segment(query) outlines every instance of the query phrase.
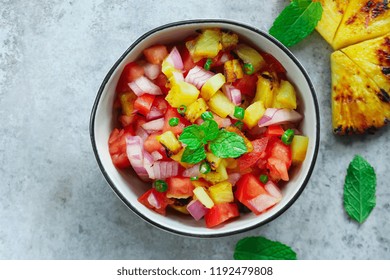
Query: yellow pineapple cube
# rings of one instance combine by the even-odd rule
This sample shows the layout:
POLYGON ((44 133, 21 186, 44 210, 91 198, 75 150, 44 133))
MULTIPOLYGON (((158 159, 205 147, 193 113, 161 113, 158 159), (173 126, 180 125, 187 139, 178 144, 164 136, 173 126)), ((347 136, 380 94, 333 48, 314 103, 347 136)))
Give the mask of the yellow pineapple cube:
POLYGON ((208 163, 209 163, 212 170, 216 170, 218 168, 220 163, 221 163, 222 159, 216 156, 212 153, 211 152, 207 152, 206 155, 206 159, 208 163))
POLYGON ((170 153, 175 154, 179 152, 182 147, 180 143, 172 131, 167 131, 162 134, 156 137, 156 138, 170 153))
POLYGON ((207 101, 221 88, 226 81, 225 77, 222 73, 218 73, 207 80, 201 89, 201 93, 200 93, 202 97, 203 98, 207 101))
POLYGON ((264 114, 265 112, 265 108, 262 101, 256 101, 246 108, 244 117, 243 121, 249 128, 253 128, 254 126, 258 124, 258 122, 264 114))
POLYGON ((221 41, 223 49, 232 49, 236 47, 238 43, 239 39, 237 34, 236 33, 232 33, 222 32, 222 36, 221 41))
POLYGON ((221 39, 222 41, 222 35, 219 29, 206 29, 198 37, 193 40, 186 42, 186 46, 191 55, 194 62, 196 62, 204 58, 214 58, 222 48, 221 39))
POLYGON ((242 67, 238 59, 232 59, 234 60, 229 60, 224 63, 224 73, 226 77, 226 82, 230 83, 242 78, 244 74, 242 68, 242 67))
POLYGON ((204 99, 203 98, 199 98, 188 106, 186 111, 185 114, 186 119, 193 123, 206 111, 207 111, 208 107, 204 99))
POLYGON ((299 164, 303 162, 306 156, 307 149, 309 141, 309 137, 299 135, 295 135, 292 141, 291 146, 292 163, 295 164, 299 164))
POLYGON ((208 208, 212 208, 214 206, 214 202, 213 201, 207 193, 203 187, 196 187, 193 191, 193 192, 196 197, 204 206, 208 208))
POLYGON ((219 91, 211 97, 208 103, 209 109, 222 118, 226 118, 229 114, 234 112, 235 105, 220 91, 219 91))
POLYGON ((297 107, 296 94, 295 90, 293 86, 289 81, 283 80, 282 80, 278 89, 274 100, 273 107, 276 108, 296 109, 297 107))
POLYGON ((234 201, 234 197, 232 189, 232 184, 227 181, 224 181, 212 186, 208 189, 211 198, 216 204, 228 202, 232 202, 234 201))
POLYGON ((251 64, 254 68, 254 72, 258 71, 266 65, 266 63, 264 59, 257 50, 245 44, 238 44, 235 50, 239 58, 245 63, 251 64))
POLYGON ((196 101, 199 95, 199 91, 194 85, 187 83, 183 81, 179 81, 175 83, 174 83, 168 94, 165 98, 172 107, 177 108, 181 106, 181 105, 185 105, 187 106, 196 101))
POLYGON ((120 96, 120 101, 122 109, 122 113, 127 116, 131 116, 133 112, 134 107, 133 105, 135 100, 137 96, 132 92, 127 92, 121 95, 120 96))
POLYGON ((258 76, 256 91, 256 94, 252 102, 261 101, 263 102, 265 108, 272 108, 274 99, 274 91, 276 90, 277 86, 277 82, 273 75, 268 72, 263 72, 262 74, 258 76))
POLYGON ((217 169, 206 174, 201 174, 200 176, 213 184, 224 181, 228 179, 228 175, 226 169, 226 167, 222 164, 220 164, 217 169))

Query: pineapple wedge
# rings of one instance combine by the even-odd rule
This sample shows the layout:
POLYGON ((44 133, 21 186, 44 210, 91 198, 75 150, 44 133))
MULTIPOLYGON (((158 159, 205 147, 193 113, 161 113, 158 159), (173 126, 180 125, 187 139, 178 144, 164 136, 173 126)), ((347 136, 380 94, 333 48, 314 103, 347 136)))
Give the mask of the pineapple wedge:
POLYGON ((242 78, 244 74, 242 68, 242 67, 238 59, 232 59, 234 60, 229 60, 224 63, 224 73, 226 77, 226 82, 231 83, 237 80, 242 78))
POLYGON ((219 92, 218 91, 223 85, 226 81, 225 77, 222 73, 218 73, 207 80, 201 89, 201 93, 200 93, 203 99, 204 98, 207 102, 215 93, 219 92))
POLYGON ((276 94, 273 105, 273 108, 279 108, 294 109, 294 111, 297 107, 296 95, 295 90, 293 86, 289 81, 283 80, 280 82, 280 86, 277 91, 276 94))
POLYGON ((180 143, 172 131, 167 131, 162 134, 156 137, 156 138, 169 152, 169 154, 177 154, 180 150, 182 147, 180 143))
POLYGON ((381 36, 389 32, 390 32, 390 6, 389 1, 383 0, 350 0, 342 20, 335 35, 332 45, 334 49, 339 49, 359 42, 381 36))
POLYGON ((381 90, 371 78, 356 64, 346 55, 342 51, 337 51, 331 54, 332 86, 332 115, 333 129, 334 133, 342 135, 346 134, 372 132, 377 128, 381 127, 387 123, 390 119, 390 103, 383 100, 383 94, 381 90))
POLYGON ((301 164, 304 160, 305 159, 309 141, 309 137, 300 135, 295 135, 292 141, 291 146, 291 153, 292 163, 295 165, 301 164))
POLYGON ((316 29, 327 42, 332 45, 334 37, 336 33, 338 27, 342 19, 348 4, 349 0, 318 0, 322 4, 323 12, 321 20, 317 23, 316 29))
POLYGON ((212 58, 216 57, 218 53, 222 48, 221 39, 222 41, 222 32, 218 29, 206 29, 198 37, 193 40, 186 42, 186 46, 191 55, 194 62, 197 62, 203 58, 212 58))
POLYGON ((222 118, 226 118, 229 114, 234 112, 234 108, 235 108, 234 104, 220 91, 219 91, 211 97, 208 103, 208 105, 211 111, 212 111, 220 117, 222 118))
POLYGON ((265 113, 265 106, 264 106, 262 101, 256 101, 246 108, 243 121, 250 129, 254 127, 265 113))
POLYGON ((377 85, 381 88, 382 96, 381 100, 390 102, 389 98, 390 90, 390 32, 384 36, 377 38, 365 41, 345 48, 341 50, 343 52, 354 62, 362 69, 366 72, 369 77, 375 81, 377 85))

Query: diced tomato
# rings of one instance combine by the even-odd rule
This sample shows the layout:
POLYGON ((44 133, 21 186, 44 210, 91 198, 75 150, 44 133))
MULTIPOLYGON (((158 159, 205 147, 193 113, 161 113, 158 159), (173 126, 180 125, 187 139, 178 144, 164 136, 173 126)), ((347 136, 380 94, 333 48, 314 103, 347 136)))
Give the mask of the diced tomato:
POLYGON ((170 203, 171 205, 172 201, 166 197, 166 193, 159 192, 157 191, 153 188, 151 188, 141 196, 138 199, 138 201, 148 208, 153 210, 158 213, 164 215, 166 214, 166 208, 170 203))
POLYGON ((167 194, 166 194, 168 198, 187 198, 194 195, 193 194, 194 187, 190 179, 191 178, 183 177, 171 177, 166 179, 168 186, 167 194))
POLYGON ((154 64, 162 64, 163 60, 168 56, 168 51, 165 45, 155 45, 153 46, 148 48, 143 51, 143 53, 147 61, 154 64))
POLYGON ((145 74, 144 73, 144 68, 136 63, 137 62, 131 62, 126 65, 123 70, 120 77, 117 85, 116 90, 117 93, 121 93, 130 91, 128 84, 129 83, 140 77, 145 74))
POLYGON ((283 135, 284 134, 284 130, 281 125, 272 125, 268 127, 265 133, 266 136, 275 136, 279 137, 283 135))
POLYGON ((160 73, 155 80, 152 81, 156 84, 156 85, 160 87, 160 88, 164 95, 168 94, 169 90, 169 88, 167 86, 168 80, 166 76, 162 73, 160 73))
POLYGON ((155 101, 154 99, 153 106, 155 106, 161 112, 164 114, 165 114, 168 108, 168 102, 161 96, 156 96, 155 101))
POLYGON ((189 125, 190 125, 189 121, 184 118, 178 113, 176 108, 169 107, 165 115, 165 121, 163 129, 163 132, 165 132, 169 130, 173 132, 176 136, 177 135, 181 134, 184 128, 185 127, 189 125), (177 126, 173 126, 173 127, 169 125, 169 120, 174 117, 180 118, 179 119, 179 123, 177 126))
POLYGON ((251 173, 247 173, 242 176, 236 184, 237 189, 236 190, 234 194, 237 200, 239 201, 247 207, 253 212, 256 214, 260 214, 248 201, 262 194, 267 194, 266 189, 265 191, 264 186, 256 176, 251 173))
POLYGON ((145 116, 149 113, 155 99, 155 95, 145 94, 144 94, 140 96, 134 101, 134 108, 136 111, 137 109, 139 113, 145 116))
POLYGON ((269 146, 267 164, 267 168, 269 169, 271 178, 276 181, 281 179, 285 181, 289 181, 288 169, 290 168, 292 160, 291 154, 291 150, 290 146, 286 145, 278 138, 274 137, 271 144, 269 146))
POLYGON ((144 148, 147 152, 151 153, 154 151, 160 151, 164 149, 162 145, 160 143, 156 138, 159 134, 150 134, 146 140, 145 140, 144 144, 144 148))
POLYGON ((191 69, 196 66, 203 67, 205 62, 205 59, 201 59, 201 60, 195 63, 192 59, 192 58, 187 48, 185 46, 183 47, 182 47, 180 52, 182 59, 184 67, 184 75, 191 69))
POLYGON ((205 218, 205 222, 207 227, 210 228, 214 227, 226 221, 235 217, 237 217, 240 215, 237 204, 233 203, 221 203, 219 204, 215 204, 212 208, 208 210, 204 217, 205 218))
POLYGON ((242 171, 246 169, 249 168, 257 163, 257 161, 266 157, 266 149, 269 137, 262 137, 264 138, 257 139, 251 142, 253 147, 253 151, 249 153, 247 153, 243 155, 238 159, 238 164, 241 172, 242 171))
POLYGON ((285 74, 286 72, 286 71, 282 64, 274 57, 270 54, 265 52, 261 52, 261 55, 264 59, 266 61, 267 67, 268 68, 272 71, 274 71, 278 74, 285 74))
POLYGON ((257 75, 253 74, 254 75, 250 75, 244 74, 243 78, 236 80, 233 84, 236 88, 240 90, 242 94, 251 96, 252 97, 254 96, 256 92, 257 80, 257 75))
POLYGON ((130 166, 130 164, 126 151, 126 136, 129 135, 134 135, 132 131, 130 130, 126 131, 123 129, 120 130, 116 128, 111 132, 108 143, 109 147, 109 152, 111 156, 114 165, 119 168, 125 168, 130 166))
POLYGON ((132 114, 131 116, 124 115, 120 115, 118 119, 122 126, 123 127, 128 128, 126 127, 131 127, 131 125, 134 121, 136 118, 136 114, 132 114))

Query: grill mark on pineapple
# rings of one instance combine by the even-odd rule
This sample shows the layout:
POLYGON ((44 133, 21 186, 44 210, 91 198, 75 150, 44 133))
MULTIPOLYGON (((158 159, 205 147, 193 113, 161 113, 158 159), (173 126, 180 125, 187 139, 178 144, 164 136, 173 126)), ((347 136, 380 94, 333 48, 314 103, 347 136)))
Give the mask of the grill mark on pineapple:
POLYGON ((390 103, 390 97, 388 93, 383 89, 381 88, 379 93, 378 94, 379 99, 384 102, 389 103, 390 103))

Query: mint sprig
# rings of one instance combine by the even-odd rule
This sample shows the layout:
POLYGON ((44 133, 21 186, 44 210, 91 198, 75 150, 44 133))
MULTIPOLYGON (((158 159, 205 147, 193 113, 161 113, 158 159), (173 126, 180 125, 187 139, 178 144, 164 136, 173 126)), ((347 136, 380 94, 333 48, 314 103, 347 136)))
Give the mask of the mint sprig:
POLYGON ((297 258, 296 253, 288 246, 282 243, 276 241, 272 241, 263 237, 259 236, 257 237, 247 237, 242 239, 237 242, 234 253, 234 259, 239 260, 296 260, 297 258))
POLYGON ((293 0, 281 13, 275 20, 272 26, 268 32, 288 47, 297 43, 309 35, 314 30, 322 16, 323 10, 322 6, 320 2, 316 2, 309 0, 293 0))
POLYGON ((350 217, 360 223, 364 222, 372 211, 376 204, 376 199, 375 195, 376 189, 376 175, 373 168, 364 158, 359 155, 356 155, 351 162, 347 170, 344 187, 344 209, 350 217))
POLYGON ((195 164, 206 158, 206 153, 204 145, 209 144, 210 149, 213 154, 221 158, 233 158, 238 157, 247 152, 247 148, 243 138, 238 134, 221 129, 218 128, 218 124, 213 120, 206 120, 200 125, 192 125, 185 128, 179 138, 179 141, 186 145, 185 149, 182 156, 181 161, 188 163, 195 164))

